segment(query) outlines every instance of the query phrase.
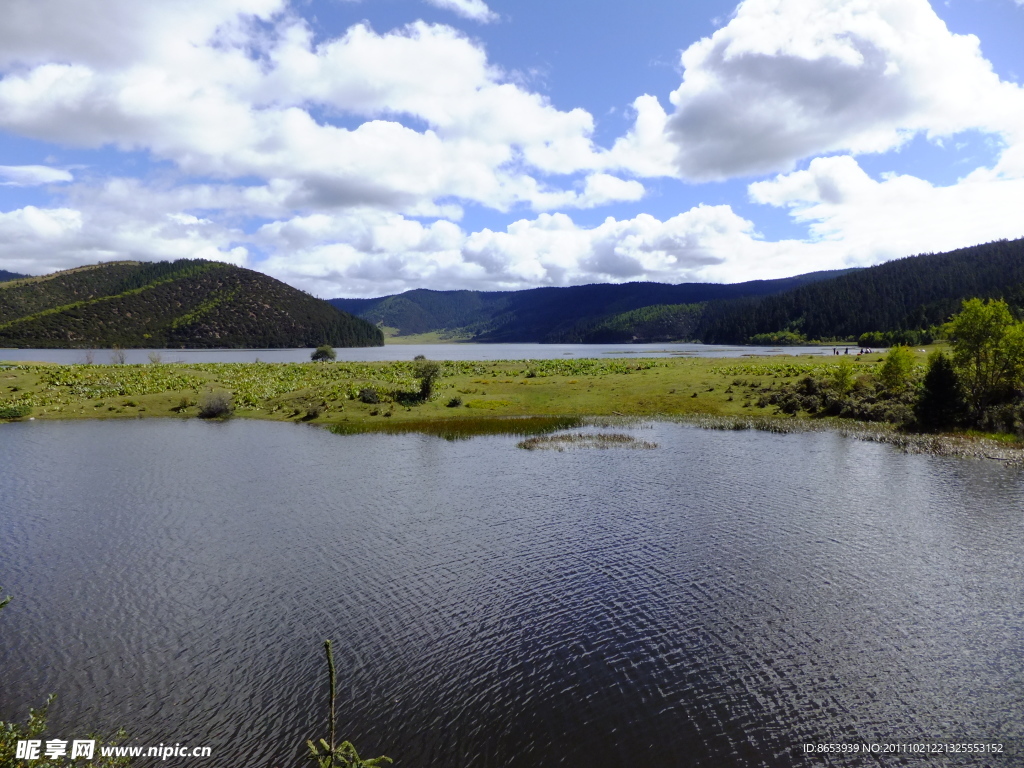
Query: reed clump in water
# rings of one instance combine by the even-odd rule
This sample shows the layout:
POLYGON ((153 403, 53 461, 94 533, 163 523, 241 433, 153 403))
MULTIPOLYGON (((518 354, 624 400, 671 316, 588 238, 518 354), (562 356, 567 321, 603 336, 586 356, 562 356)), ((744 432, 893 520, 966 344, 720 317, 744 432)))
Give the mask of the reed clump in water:
POLYGON ((567 433, 561 434, 536 436, 529 438, 518 443, 518 447, 527 450, 550 450, 563 451, 567 449, 586 448, 608 449, 612 448, 653 449, 657 447, 656 443, 640 440, 630 435, 622 433, 567 433))

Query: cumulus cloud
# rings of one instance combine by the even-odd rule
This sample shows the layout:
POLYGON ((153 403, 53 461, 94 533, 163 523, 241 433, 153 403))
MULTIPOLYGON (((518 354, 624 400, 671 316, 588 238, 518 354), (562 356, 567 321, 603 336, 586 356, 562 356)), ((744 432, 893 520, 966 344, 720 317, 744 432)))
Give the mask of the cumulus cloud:
POLYGON ((914 176, 890 174, 877 181, 871 178, 851 156, 814 159, 807 169, 749 185, 750 197, 756 202, 787 208, 796 220, 807 224, 814 240, 821 244, 831 243, 843 248, 850 264, 869 265, 893 258, 924 252, 939 252, 1003 238, 1010 239, 1024 236, 1024 225, 1019 214, 1024 208, 1024 177, 992 179, 967 177, 952 185, 936 186, 914 176))
POLYGON ((442 9, 451 11, 464 18, 483 23, 488 23, 498 20, 498 15, 492 11, 483 0, 426 0, 429 4, 442 9))
POLYGON ((81 265, 120 259, 169 260, 184 258, 200 258, 244 264, 248 257, 247 249, 233 242, 236 233, 216 222, 180 212, 152 211, 133 212, 104 207, 82 209, 69 207, 51 208, 25 207, 0 214, 0 268, 30 274, 40 274, 81 265))
POLYGON ((56 183, 69 182, 73 180, 72 174, 65 170, 57 169, 46 166, 27 165, 25 166, 0 166, 0 186, 35 186, 56 183))
MULTIPOLYGON (((141 150, 171 161, 185 174, 231 178, 250 177, 287 182, 297 188, 295 202, 311 209, 373 205, 414 215, 447 215, 437 199, 470 201, 503 211, 523 203, 540 210, 591 204, 595 196, 573 194, 571 181, 558 177, 605 170, 607 154, 592 143, 593 117, 583 109, 558 110, 543 97, 509 81, 488 59, 480 45, 448 26, 419 22, 381 35, 360 23, 338 38, 316 43, 308 24, 272 0, 220 0, 210 3, 141 4, 118 0, 107 5, 97 2, 87 31, 59 20, 80 17, 82 8, 65 0, 16 1, 14 20, 0 35, 11 44, 0 86, 0 128, 37 139, 84 147, 112 145, 124 150, 141 150), (132 41, 114 56, 96 43, 110 34, 111 48, 130 29, 132 41), (364 121, 352 129, 336 124, 352 116, 364 121), (59 21, 52 30, 45 24, 50 17, 59 21)), ((615 187, 635 200, 636 186, 625 182, 615 187)), ((609 203, 611 186, 605 183, 601 192, 609 203)))
POLYGON ((881 152, 898 147, 918 132, 933 138, 975 128, 1024 140, 1024 88, 1000 80, 982 55, 977 37, 951 33, 925 0, 744 0, 726 26, 688 48, 682 55, 683 83, 670 95, 675 111, 667 118, 666 133, 678 148, 677 169, 684 178, 704 180, 788 170, 798 159, 838 151, 857 153, 881 152))
POLYGON ((501 231, 488 229, 467 233, 454 223, 441 221, 428 225, 386 212, 372 210, 334 215, 319 214, 265 225, 255 238, 261 249, 280 254, 260 263, 260 268, 291 283, 325 295, 374 296, 417 288, 490 290, 644 280, 671 282, 719 280, 733 281, 786 275, 809 259, 818 259, 820 269, 843 265, 841 248, 813 249, 799 242, 768 243, 757 237, 752 223, 737 215, 729 206, 699 206, 664 221, 643 213, 625 221, 610 217, 596 227, 581 227, 563 212, 515 221, 501 231))
MULTIPOLYGON (((951 34, 924 0, 745 0, 723 28, 683 52, 684 79, 666 107, 650 94, 634 100, 634 126, 607 149, 594 144, 595 118, 584 109, 559 109, 490 62, 482 45, 450 26, 418 22, 384 33, 358 23, 337 37, 320 40, 287 0, 185 0, 146 4, 131 0, 9 0, 0 32, 0 129, 60 145, 142 151, 166 163, 148 179, 104 178, 92 167, 86 184, 50 166, 0 166, 0 185, 61 185, 52 204, 0 213, 0 268, 32 273, 110 259, 212 258, 256 267, 319 295, 377 295, 418 287, 491 289, 637 280, 738 281, 833 268, 1024 234, 1013 228, 1024 200, 1024 90, 995 76, 974 37, 951 34), (729 205, 699 206, 664 220, 639 212, 582 228, 570 212, 644 199, 644 178, 664 176, 701 180, 780 173, 748 187, 752 202, 786 209, 810 234, 806 240, 767 241, 729 205), (937 138, 969 129, 995 134, 1004 146, 997 160, 945 188, 908 176, 869 177, 851 155, 897 148, 915 133, 937 138), (476 231, 458 223, 473 206, 517 213, 509 225, 476 231), (796 161, 811 157, 807 170, 789 173, 796 161)), ((439 0, 435 3, 482 22, 494 15, 481 0, 439 0)))

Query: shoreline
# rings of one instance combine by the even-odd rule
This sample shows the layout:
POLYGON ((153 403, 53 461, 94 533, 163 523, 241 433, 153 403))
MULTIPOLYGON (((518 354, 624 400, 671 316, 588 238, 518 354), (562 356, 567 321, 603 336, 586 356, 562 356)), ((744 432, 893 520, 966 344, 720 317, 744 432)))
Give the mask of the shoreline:
MULTIPOLYGON (((645 358, 484 361, 438 361, 440 373, 430 398, 421 397, 414 362, 401 361, 366 363, 158 363, 126 365, 41 364, 19 363, 0 365, 0 422, 20 420, 99 420, 125 418, 198 418, 204 401, 216 394, 229 401, 231 417, 321 425, 343 433, 415 431, 450 436, 551 430, 553 424, 592 424, 649 421, 677 421, 711 429, 751 429, 774 432, 831 431, 860 439, 887 443, 905 452, 1000 461, 1010 466, 1024 466, 1024 443, 969 433, 924 434, 900 432, 892 424, 777 414, 773 406, 761 406, 764 396, 809 374, 822 372, 836 363, 829 356, 813 358, 645 358)), ((873 376, 881 358, 878 354, 856 358, 857 375, 873 376)))

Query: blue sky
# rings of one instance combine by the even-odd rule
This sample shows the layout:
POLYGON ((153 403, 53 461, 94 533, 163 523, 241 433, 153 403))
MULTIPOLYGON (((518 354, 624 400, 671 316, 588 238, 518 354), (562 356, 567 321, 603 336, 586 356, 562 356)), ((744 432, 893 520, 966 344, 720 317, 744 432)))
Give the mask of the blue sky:
POLYGON ((1024 0, 747 0, 743 3, 580 0, 241 0, 8 0, 0 41, 0 269, 34 274, 115 259, 214 258, 258 269, 320 296, 376 296, 414 288, 494 290, 634 280, 732 282, 874 263, 1024 234, 1024 52, 1024 0))

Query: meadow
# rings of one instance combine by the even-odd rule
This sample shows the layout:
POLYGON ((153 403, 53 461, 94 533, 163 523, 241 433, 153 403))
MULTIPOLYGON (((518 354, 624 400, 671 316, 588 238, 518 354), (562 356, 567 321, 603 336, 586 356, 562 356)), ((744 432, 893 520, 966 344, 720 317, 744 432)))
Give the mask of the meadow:
MULTIPOLYGON (((771 414, 776 409, 758 405, 765 395, 808 374, 826 374, 840 358, 829 356, 739 358, 517 360, 489 362, 443 361, 429 398, 422 398, 415 362, 250 363, 110 365, 0 364, 0 415, 34 419, 189 418, 206 415, 318 423, 343 432, 382 431, 429 431, 526 417, 570 420, 588 417, 742 416, 771 414), (209 410, 211 397, 227 408, 209 410)), ((872 376, 880 363, 881 355, 848 356, 858 376, 872 376)))

